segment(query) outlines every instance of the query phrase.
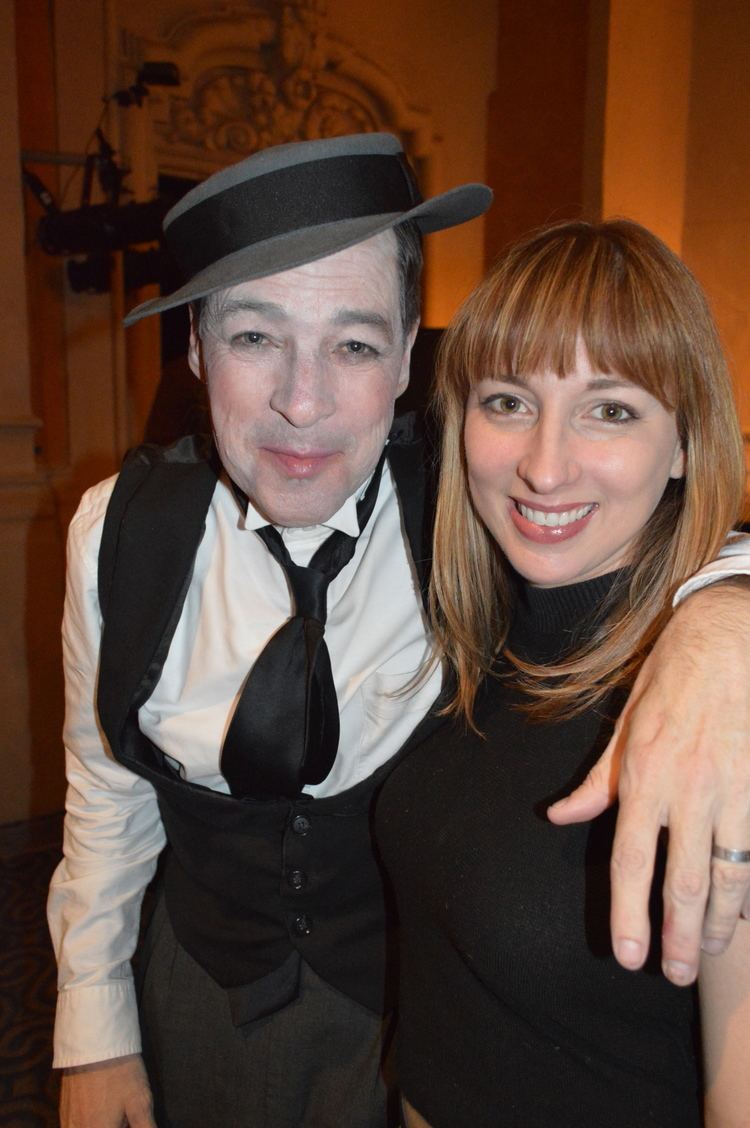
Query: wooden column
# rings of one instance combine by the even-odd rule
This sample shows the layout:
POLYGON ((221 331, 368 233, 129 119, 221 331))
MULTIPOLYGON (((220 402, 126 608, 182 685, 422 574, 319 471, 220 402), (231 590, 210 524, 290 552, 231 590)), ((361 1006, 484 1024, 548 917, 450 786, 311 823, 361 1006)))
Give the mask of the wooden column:
POLYGON ((486 257, 488 264, 506 244, 544 223, 587 214, 597 216, 600 200, 599 179, 604 72, 601 61, 606 41, 606 5, 582 0, 504 0, 499 5, 497 87, 490 100, 487 147, 489 180, 495 193, 495 203, 486 222, 486 257))

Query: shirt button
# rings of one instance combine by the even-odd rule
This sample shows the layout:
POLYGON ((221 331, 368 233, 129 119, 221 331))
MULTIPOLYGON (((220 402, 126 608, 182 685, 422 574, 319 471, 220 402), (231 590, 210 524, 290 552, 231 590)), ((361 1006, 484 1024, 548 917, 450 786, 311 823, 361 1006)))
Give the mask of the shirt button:
POLYGON ((287 878, 288 883, 296 892, 301 890, 307 885, 307 876, 304 871, 297 869, 288 871, 287 878))
POLYGON ((309 831, 311 827, 310 819, 305 816, 306 815, 296 814, 293 819, 291 825, 294 832, 299 835, 306 835, 309 831))
POLYGON ((313 926, 311 918, 305 914, 301 914, 295 918, 293 926, 295 932, 299 937, 311 935, 313 926))

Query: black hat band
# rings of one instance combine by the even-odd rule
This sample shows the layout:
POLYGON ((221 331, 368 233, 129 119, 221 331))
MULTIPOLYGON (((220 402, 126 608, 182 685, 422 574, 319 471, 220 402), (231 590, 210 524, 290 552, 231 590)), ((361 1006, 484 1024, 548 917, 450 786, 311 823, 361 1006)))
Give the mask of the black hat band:
POLYGON ((423 202, 404 154, 376 154, 334 157, 293 165, 244 181, 204 199, 176 217, 165 230, 165 238, 170 250, 187 278, 236 251, 275 237, 324 224, 368 216, 405 212, 423 202))

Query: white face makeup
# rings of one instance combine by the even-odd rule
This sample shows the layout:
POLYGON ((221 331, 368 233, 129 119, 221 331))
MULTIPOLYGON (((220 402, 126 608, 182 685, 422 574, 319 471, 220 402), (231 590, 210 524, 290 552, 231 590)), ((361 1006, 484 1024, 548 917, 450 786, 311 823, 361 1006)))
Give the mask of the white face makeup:
POLYGON ((219 312, 201 341, 192 331, 189 358, 193 371, 206 377, 217 446, 225 469, 270 523, 286 526, 309 526, 327 521, 369 476, 379 458, 392 421, 395 400, 407 386, 413 333, 405 342, 401 322, 395 235, 389 230, 362 243, 308 265, 232 287, 221 296, 219 312))
POLYGON ((669 479, 683 476, 684 460, 674 415, 648 392, 616 374, 594 371, 583 348, 579 346, 576 371, 561 379, 553 372, 483 380, 472 389, 467 404, 464 432, 470 489, 477 511, 515 569, 532 584, 543 587, 571 584, 602 575, 627 563, 635 541, 653 513, 669 479))

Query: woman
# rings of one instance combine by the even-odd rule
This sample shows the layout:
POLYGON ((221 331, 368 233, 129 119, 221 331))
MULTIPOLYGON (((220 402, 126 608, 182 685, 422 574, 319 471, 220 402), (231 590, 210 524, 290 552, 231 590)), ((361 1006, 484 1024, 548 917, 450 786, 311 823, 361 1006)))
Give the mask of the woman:
MULTIPOLYGON (((656 237, 631 222, 573 223, 545 230, 511 249, 470 298, 445 336, 435 394, 444 433, 432 596, 436 636, 451 676, 444 722, 401 763, 382 790, 375 821, 383 856, 394 884, 402 923, 400 1070, 408 1128, 541 1128, 690 1128, 701 1123, 693 990, 676 988, 660 975, 658 941, 643 972, 625 972, 612 957, 608 933, 608 866, 614 819, 606 815, 594 824, 556 829, 543 817, 547 805, 583 776, 606 742, 624 693, 670 612, 670 599, 682 580, 716 553, 739 514, 744 476, 741 440, 725 363, 704 298, 685 267, 656 237)), ((750 923, 741 922, 731 951, 701 971, 707 1125, 724 1128, 749 1123, 750 923), (723 992, 726 969, 731 971, 732 993, 723 992)), ((653 900, 654 936, 659 937, 659 904, 653 900)))

